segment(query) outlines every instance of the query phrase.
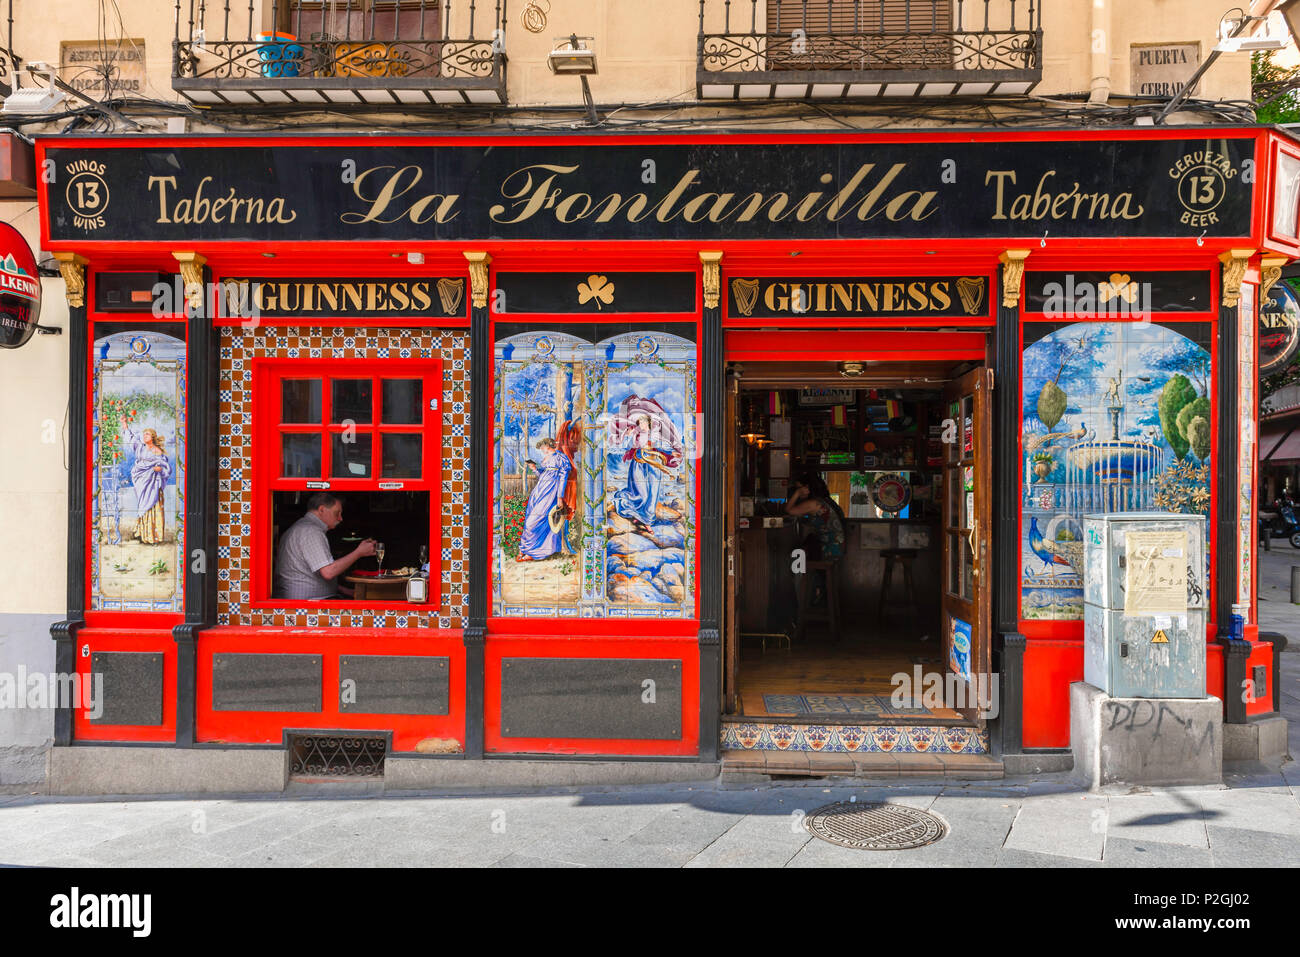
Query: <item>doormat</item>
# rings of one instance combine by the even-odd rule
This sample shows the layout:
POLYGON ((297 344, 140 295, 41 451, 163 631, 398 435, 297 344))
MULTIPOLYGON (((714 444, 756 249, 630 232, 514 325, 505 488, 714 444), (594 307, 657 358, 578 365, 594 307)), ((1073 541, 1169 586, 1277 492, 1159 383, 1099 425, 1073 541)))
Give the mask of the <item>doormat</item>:
POLYGON ((928 715, 933 713, 925 707, 896 707, 887 696, 867 695, 806 694, 802 695, 779 694, 763 695, 767 714, 818 714, 855 715, 871 717, 928 715))

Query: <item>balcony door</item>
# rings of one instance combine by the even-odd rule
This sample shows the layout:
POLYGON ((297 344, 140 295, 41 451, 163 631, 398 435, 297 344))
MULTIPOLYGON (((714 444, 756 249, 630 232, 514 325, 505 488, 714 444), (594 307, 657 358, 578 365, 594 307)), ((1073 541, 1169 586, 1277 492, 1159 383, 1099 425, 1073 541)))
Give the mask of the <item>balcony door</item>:
POLYGON ((953 69, 954 50, 951 38, 933 35, 950 33, 954 29, 952 0, 806 0, 766 0, 767 46, 770 70, 904 70, 953 69))

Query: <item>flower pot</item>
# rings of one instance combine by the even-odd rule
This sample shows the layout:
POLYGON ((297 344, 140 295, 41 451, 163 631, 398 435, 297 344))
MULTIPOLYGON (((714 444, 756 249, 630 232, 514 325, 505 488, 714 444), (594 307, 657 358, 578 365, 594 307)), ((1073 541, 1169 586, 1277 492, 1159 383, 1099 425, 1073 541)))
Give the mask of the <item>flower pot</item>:
POLYGON ((300 76, 300 66, 304 58, 304 48, 296 42, 295 35, 279 32, 264 32, 256 35, 255 39, 260 44, 257 51, 262 65, 262 76, 274 78, 295 77, 300 76))
POLYGON ((400 77, 406 75, 409 68, 407 63, 400 59, 391 58, 389 44, 374 42, 370 43, 338 43, 334 62, 335 75, 340 76, 400 77))
POLYGON ((1054 464, 1052 460, 1040 460, 1034 461, 1033 470, 1037 477, 1037 481, 1045 481, 1047 477, 1051 472, 1054 464))

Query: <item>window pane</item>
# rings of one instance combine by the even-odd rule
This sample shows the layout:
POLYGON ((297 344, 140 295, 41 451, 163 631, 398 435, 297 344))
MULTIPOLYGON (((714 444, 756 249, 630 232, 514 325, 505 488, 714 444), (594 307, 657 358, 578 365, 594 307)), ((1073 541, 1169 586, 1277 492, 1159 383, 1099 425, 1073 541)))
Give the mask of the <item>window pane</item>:
POLYGON ((383 433, 381 449, 382 453, 381 478, 419 478, 421 473, 422 436, 418 434, 403 434, 383 433))
MULTIPOLYGON (((946 459, 949 463, 956 462, 960 457, 960 441, 961 437, 958 431, 960 427, 960 415, 958 402, 951 402, 948 406, 948 418, 952 424, 951 441, 946 443, 946 459)), ((946 421, 942 438, 946 441, 950 427, 946 421)))
POLYGON ((321 477, 321 437, 317 434, 298 435, 294 434, 282 435, 281 477, 321 477))
POLYGON ((961 545, 957 535, 949 534, 947 551, 948 559, 947 590, 950 594, 958 594, 960 589, 960 561, 961 545))
POLYGON ((331 422, 337 424, 349 421, 361 424, 370 424, 372 420, 372 381, 368 379, 337 379, 331 381, 331 422))
POLYGON ((962 536, 961 548, 962 558, 962 588, 959 596, 964 599, 970 600, 974 598, 973 585, 973 556, 968 538, 962 536))
POLYGON ((321 380, 283 380, 282 385, 282 413, 281 422, 286 423, 321 423, 321 380))
POLYGON ((346 433, 336 433, 331 436, 332 445, 331 456, 331 477, 360 479, 371 477, 372 447, 372 436, 368 434, 356 434, 350 436, 346 433))
POLYGON ((404 380, 400 379, 383 379, 382 384, 381 422, 388 424, 418 424, 422 423, 422 381, 417 379, 404 380))

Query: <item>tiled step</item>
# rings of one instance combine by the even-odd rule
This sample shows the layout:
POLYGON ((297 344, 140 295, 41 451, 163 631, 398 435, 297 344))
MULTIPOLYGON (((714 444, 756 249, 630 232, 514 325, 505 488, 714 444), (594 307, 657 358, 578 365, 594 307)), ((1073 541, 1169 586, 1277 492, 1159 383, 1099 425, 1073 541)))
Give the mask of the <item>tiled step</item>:
POLYGON ((750 780, 759 781, 775 777, 842 778, 888 781, 917 778, 940 780, 976 780, 999 779, 1003 776, 1003 762, 986 754, 949 754, 816 752, 757 750, 727 750, 722 752, 721 778, 723 782, 743 783, 750 780))

